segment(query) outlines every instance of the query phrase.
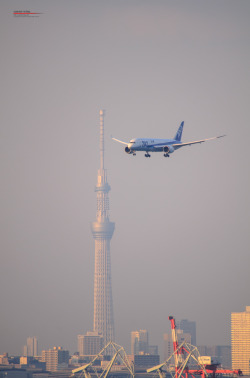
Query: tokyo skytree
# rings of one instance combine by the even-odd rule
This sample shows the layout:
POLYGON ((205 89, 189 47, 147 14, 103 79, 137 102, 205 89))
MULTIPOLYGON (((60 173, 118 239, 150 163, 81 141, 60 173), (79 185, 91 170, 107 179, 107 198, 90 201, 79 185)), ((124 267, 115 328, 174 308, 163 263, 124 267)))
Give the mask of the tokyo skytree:
POLYGON ((104 110, 100 110, 100 168, 98 172, 97 184, 95 190, 97 194, 97 206, 96 221, 92 222, 91 227, 92 232, 95 242, 95 262, 94 285, 94 319, 93 330, 102 334, 104 343, 105 346, 110 341, 114 341, 114 323, 113 306, 112 293, 111 272, 110 243, 115 227, 115 223, 109 221, 109 199, 108 194, 111 188, 107 182, 107 172, 104 166, 104 110))

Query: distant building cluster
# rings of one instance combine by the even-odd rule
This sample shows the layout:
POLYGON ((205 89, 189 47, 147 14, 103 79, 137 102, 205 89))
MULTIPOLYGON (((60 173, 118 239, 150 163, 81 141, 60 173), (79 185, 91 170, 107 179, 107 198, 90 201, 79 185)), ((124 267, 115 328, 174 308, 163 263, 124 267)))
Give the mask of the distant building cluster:
POLYGON ((201 356, 210 356, 211 358, 212 363, 218 363, 223 367, 227 368, 231 368, 232 364, 231 363, 231 346, 222 345, 218 346, 206 346, 202 345, 204 346, 198 346, 198 349, 201 356))
POLYGON ((160 357, 158 353, 158 346, 154 345, 149 345, 149 336, 147 330, 141 330, 137 331, 131 331, 131 355, 128 356, 130 362, 133 362, 134 366, 137 367, 148 366, 146 367, 157 365, 160 361, 160 357))

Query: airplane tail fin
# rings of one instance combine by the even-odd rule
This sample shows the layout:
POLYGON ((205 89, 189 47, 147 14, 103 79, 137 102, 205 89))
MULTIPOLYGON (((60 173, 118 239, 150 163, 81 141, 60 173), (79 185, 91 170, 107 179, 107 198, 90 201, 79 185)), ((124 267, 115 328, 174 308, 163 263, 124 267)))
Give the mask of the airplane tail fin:
POLYGON ((181 141, 184 124, 184 120, 179 127, 177 132, 174 138, 175 140, 180 142, 181 141))

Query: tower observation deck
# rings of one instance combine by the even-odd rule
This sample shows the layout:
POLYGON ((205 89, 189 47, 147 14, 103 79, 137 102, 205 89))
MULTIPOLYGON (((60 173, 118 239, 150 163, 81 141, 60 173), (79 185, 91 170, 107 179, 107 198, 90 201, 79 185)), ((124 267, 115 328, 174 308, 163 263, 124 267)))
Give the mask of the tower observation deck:
POLYGON ((108 194, 110 190, 110 186, 107 182, 107 172, 104 168, 104 110, 100 110, 100 168, 98 171, 98 175, 97 184, 95 190, 97 194, 97 207, 96 220, 90 225, 95 242, 95 261, 94 284, 94 320, 93 329, 103 335, 104 345, 105 345, 110 341, 114 341, 114 326, 113 305, 112 294, 111 271, 110 246, 110 241, 114 232, 115 224, 109 221, 109 199, 108 194))

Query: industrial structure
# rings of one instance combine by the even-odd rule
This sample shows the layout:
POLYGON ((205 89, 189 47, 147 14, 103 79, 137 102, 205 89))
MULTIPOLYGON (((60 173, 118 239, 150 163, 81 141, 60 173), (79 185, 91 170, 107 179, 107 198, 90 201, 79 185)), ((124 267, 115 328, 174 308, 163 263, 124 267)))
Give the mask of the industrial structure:
POLYGON ((172 316, 168 316, 171 323, 173 350, 174 350, 171 356, 165 361, 161 364, 155 366, 147 370, 148 373, 158 373, 160 378, 165 378, 166 374, 171 375, 172 378, 187 378, 190 376, 193 378, 196 376, 201 376, 202 378, 209 377, 215 378, 216 377, 220 377, 224 375, 238 376, 242 374, 241 370, 237 369, 233 370, 229 369, 224 369, 220 368, 218 363, 213 363, 213 362, 210 356, 200 356, 198 349, 194 346, 186 342, 185 340, 179 345, 177 337, 176 327, 175 320, 172 316), (172 364, 172 359, 174 359, 174 364, 172 364))
POLYGON ((73 370, 72 371, 72 376, 75 376, 79 378, 90 378, 93 376, 99 378, 105 378, 113 372, 115 372, 115 376, 119 375, 124 376, 122 375, 129 376, 134 378, 134 367, 129 361, 125 351, 123 347, 111 341, 92 359, 91 362, 73 370), (108 361, 103 360, 107 350, 110 355, 110 360, 108 361), (102 360, 102 365, 96 364, 97 360, 102 360))
POLYGON ((244 375, 250 375, 250 306, 246 306, 246 311, 238 313, 231 313, 231 335, 232 357, 232 365, 233 369, 241 369, 244 375))
POLYGON ((88 363, 78 368, 72 370, 72 375, 78 378, 88 378, 95 377, 99 378, 114 377, 130 377, 134 378, 136 376, 145 377, 145 372, 149 378, 158 374, 159 378, 187 378, 192 377, 211 378, 232 377, 241 376, 243 372, 239 369, 222 368, 219 363, 210 356, 200 356, 198 348, 185 340, 180 343, 178 339, 179 333, 177 331, 175 320, 172 316, 168 316, 171 323, 171 328, 173 348, 173 353, 163 363, 159 364, 159 356, 155 355, 143 354, 127 356, 123 348, 111 341, 88 363), (146 370, 146 365, 156 364, 146 370), (108 357, 106 352, 107 350, 111 351, 108 357))
POLYGON ((102 334, 104 345, 114 340, 114 323, 113 306, 112 293, 111 272, 110 241, 114 232, 115 224, 109 220, 109 199, 108 194, 110 190, 110 187, 107 181, 107 172, 104 166, 104 110, 100 110, 100 168, 98 171, 98 175, 97 184, 95 190, 97 194, 97 206, 96 221, 93 222, 91 227, 93 236, 95 241, 95 261, 94 284, 94 314, 93 331, 102 334))

